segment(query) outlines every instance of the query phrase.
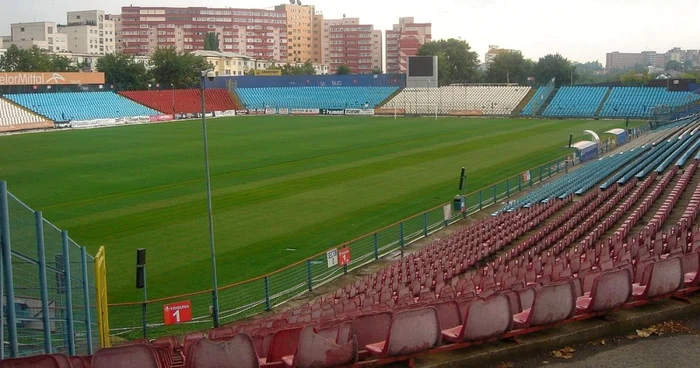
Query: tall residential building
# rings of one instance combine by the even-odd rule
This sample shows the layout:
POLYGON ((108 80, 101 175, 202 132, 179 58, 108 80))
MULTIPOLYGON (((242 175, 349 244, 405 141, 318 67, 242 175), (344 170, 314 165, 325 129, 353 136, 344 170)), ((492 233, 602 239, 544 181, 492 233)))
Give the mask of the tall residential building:
POLYGON ((32 22, 30 23, 17 23, 11 24, 11 35, 3 37, 3 47, 7 48, 13 45, 25 49, 30 48, 35 45, 42 49, 52 52, 64 52, 68 50, 67 40, 67 36, 59 31, 55 22, 32 22))
POLYGON ((399 23, 393 25, 393 29, 386 31, 386 73, 406 73, 407 69, 408 57, 417 55, 418 51, 423 44, 431 41, 432 37, 432 23, 415 23, 413 17, 403 17, 399 19, 399 23))
POLYGON ((121 19, 121 14, 106 14, 104 18, 113 22, 114 22, 114 27, 115 51, 122 52, 123 50, 121 38, 121 30, 122 24, 121 19))
POLYGON ((204 39, 208 33, 216 33, 219 37, 219 51, 235 53, 262 59, 286 60, 288 55, 287 46, 287 15, 284 11, 274 10, 190 7, 186 8, 154 7, 130 7, 122 7, 121 24, 121 47, 124 53, 135 55, 149 55, 159 47, 174 46, 177 50, 187 52, 204 49, 204 39))
POLYGON ((322 32, 323 36, 323 54, 322 62, 329 64, 331 73, 335 72, 340 65, 347 65, 352 73, 371 73, 373 69, 382 69, 382 36, 380 30, 374 30, 372 25, 366 25, 360 24, 359 18, 345 18, 341 19, 324 19, 322 32))
MULTIPOLYGON (((275 7, 276 11, 285 13, 287 26, 288 52, 287 60, 297 62, 314 61, 314 54, 317 61, 320 60, 320 50, 317 49, 318 43, 314 41, 314 37, 313 26, 319 22, 315 17, 315 7, 311 5, 283 4, 275 7)), ((320 33, 315 36, 320 38, 320 33)))
POLYGON ((496 45, 489 45, 489 49, 485 55, 484 64, 484 68, 488 68, 489 64, 493 61, 496 56, 500 54, 512 52, 517 52, 520 50, 508 49, 503 49, 496 45))
POLYGON ((116 52, 115 42, 116 38, 114 21, 108 20, 103 10, 88 10, 86 11, 73 11, 67 13, 67 26, 59 26, 60 32, 67 35, 67 50, 73 53, 102 55, 116 52))

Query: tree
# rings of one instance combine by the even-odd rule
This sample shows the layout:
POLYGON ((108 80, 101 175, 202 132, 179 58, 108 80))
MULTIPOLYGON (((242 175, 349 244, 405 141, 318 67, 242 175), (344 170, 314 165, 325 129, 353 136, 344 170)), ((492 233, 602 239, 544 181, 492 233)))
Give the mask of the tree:
POLYGON ((374 74, 383 74, 383 70, 382 72, 381 68, 374 68, 371 73, 374 74))
POLYGON ((424 44, 418 51, 418 56, 438 56, 438 81, 441 86, 447 85, 458 82, 474 82, 477 78, 477 68, 479 64, 476 52, 471 51, 470 45, 465 41, 451 38, 447 40, 442 40, 432 41, 424 44))
POLYGON ((570 61, 559 54, 549 54, 542 58, 540 58, 534 69, 535 76, 538 83, 544 84, 553 78, 555 78, 557 87, 572 84, 572 76, 575 81, 577 76, 575 72, 576 68, 570 61))
POLYGON ((683 71, 684 67, 685 66, 681 63, 677 61, 673 60, 669 60, 665 65, 665 71, 683 71))
POLYGON ((485 75, 486 82, 493 83, 505 83, 503 82, 517 83, 522 85, 527 84, 528 78, 533 75, 534 64, 533 60, 525 59, 520 51, 511 51, 498 54, 489 65, 485 75))
POLYGON ((341 75, 350 74, 350 70, 349 67, 343 64, 339 65, 336 71, 337 76, 338 75, 341 75))
POLYGON ((203 57, 188 53, 178 53, 174 47, 158 48, 153 54, 151 58, 151 76, 156 83, 167 85, 173 84, 177 88, 193 88, 199 85, 201 76, 201 72, 212 67, 203 57))
POLYGON ((211 32, 207 33, 204 39, 204 50, 211 51, 220 51, 219 44, 220 42, 218 34, 214 32, 211 32))
POLYGON ((620 81, 623 86, 637 87, 641 87, 646 86, 651 79, 651 77, 647 69, 642 73, 637 73, 633 70, 631 70, 620 77, 620 81))
POLYGON ((315 75, 316 71, 311 61, 307 61, 301 66, 297 65, 293 66, 288 63, 282 67, 282 75, 315 75))
POLYGON ((101 72, 105 73, 105 80, 107 84, 114 85, 117 89, 128 90, 133 90, 146 89, 148 84, 148 74, 145 65, 136 61, 132 56, 121 53, 114 53, 105 55, 97 60, 97 70, 101 72))
POLYGON ((67 57, 59 55, 51 55, 49 61, 51 66, 49 71, 58 72, 76 72, 80 70, 78 66, 73 65, 71 60, 67 57))

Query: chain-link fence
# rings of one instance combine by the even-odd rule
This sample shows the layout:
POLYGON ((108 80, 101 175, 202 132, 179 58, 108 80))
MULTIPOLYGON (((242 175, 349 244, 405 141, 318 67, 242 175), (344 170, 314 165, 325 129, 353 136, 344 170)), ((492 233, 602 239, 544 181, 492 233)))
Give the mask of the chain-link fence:
POLYGON ((2 358, 50 353, 62 353, 70 355, 90 355, 97 346, 98 334, 95 307, 94 260, 83 247, 78 246, 68 235, 43 218, 41 212, 34 211, 8 192, 6 182, 0 181, 0 232, 2 243, 2 280, 0 284, 2 288, 2 358))
MULTIPOLYGON (((219 288, 219 320, 224 324, 272 309, 296 296, 313 291, 322 285, 404 247, 472 214, 503 201, 532 186, 567 170, 571 165, 571 156, 560 158, 465 196, 464 212, 454 210, 452 202, 431 209, 356 239, 277 271, 257 278, 219 288), (345 266, 338 264, 338 254, 347 252, 349 248, 350 260, 345 266)), ((205 329, 212 327, 211 309, 212 303, 212 290, 147 301, 144 307, 144 302, 109 304, 111 334, 129 338, 142 338, 144 333, 143 322, 147 326, 145 330, 148 338, 205 329), (192 321, 167 326, 164 321, 164 305, 183 301, 191 301, 192 321)))

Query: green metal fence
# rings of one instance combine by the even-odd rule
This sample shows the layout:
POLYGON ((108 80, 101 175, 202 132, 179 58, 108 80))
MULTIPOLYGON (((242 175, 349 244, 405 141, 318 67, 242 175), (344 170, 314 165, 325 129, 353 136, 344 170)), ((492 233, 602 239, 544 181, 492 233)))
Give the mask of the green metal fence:
MULTIPOLYGON (((219 288, 219 298, 220 320, 223 325, 252 315, 271 310, 297 296, 315 291, 320 286, 336 279, 348 272, 360 268, 454 223, 472 214, 504 200, 567 169, 567 157, 565 156, 465 196, 465 213, 449 210, 451 203, 436 207, 408 218, 404 220, 330 249, 337 251, 343 248, 350 248, 351 260, 347 266, 329 266, 326 251, 277 271, 257 278, 219 288)), ((211 309, 212 289, 204 291, 147 301, 145 318, 148 338, 212 327, 211 309), (187 300, 191 301, 192 321, 168 326, 164 324, 163 309, 165 304, 187 300)), ((109 310, 111 334, 129 338, 139 338, 143 336, 142 323, 143 303, 111 303, 109 310)))
POLYGON ((2 255, 0 287, 2 291, 1 358, 34 355, 48 353, 62 353, 70 355, 91 355, 98 345, 98 333, 95 307, 94 260, 83 247, 78 246, 68 235, 43 218, 41 212, 35 212, 7 191, 7 183, 0 180, 0 231, 2 247, 2 255))

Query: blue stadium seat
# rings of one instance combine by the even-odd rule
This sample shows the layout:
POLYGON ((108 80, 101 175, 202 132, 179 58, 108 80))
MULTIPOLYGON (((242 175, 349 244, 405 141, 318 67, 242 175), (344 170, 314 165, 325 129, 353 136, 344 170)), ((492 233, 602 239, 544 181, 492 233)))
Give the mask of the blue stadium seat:
POLYGON ((308 108, 328 109, 361 108, 367 104, 369 108, 374 108, 382 102, 399 88, 395 86, 369 87, 356 87, 280 87, 258 88, 239 88, 235 90, 247 109, 262 109, 267 107, 276 108, 297 108, 301 109, 308 108))
POLYGON ((668 91, 662 87, 614 87, 604 105, 601 113, 601 117, 650 117, 655 107, 660 106, 673 107, 685 105, 700 99, 700 95, 681 91, 668 91))
POLYGON ((544 116, 555 117, 593 117, 600 105, 608 89, 607 87, 590 87, 577 86, 573 87, 561 87, 543 113, 544 116))
POLYGON ((546 87, 539 87, 534 95, 523 109, 520 114, 520 115, 525 116, 531 116, 533 113, 532 108, 533 110, 533 103, 536 101, 543 99, 547 91, 546 87))
POLYGON ((6 98, 54 121, 79 120, 90 120, 141 116, 160 115, 157 111, 138 104, 126 98, 111 92, 63 92, 57 93, 7 94, 6 98))

